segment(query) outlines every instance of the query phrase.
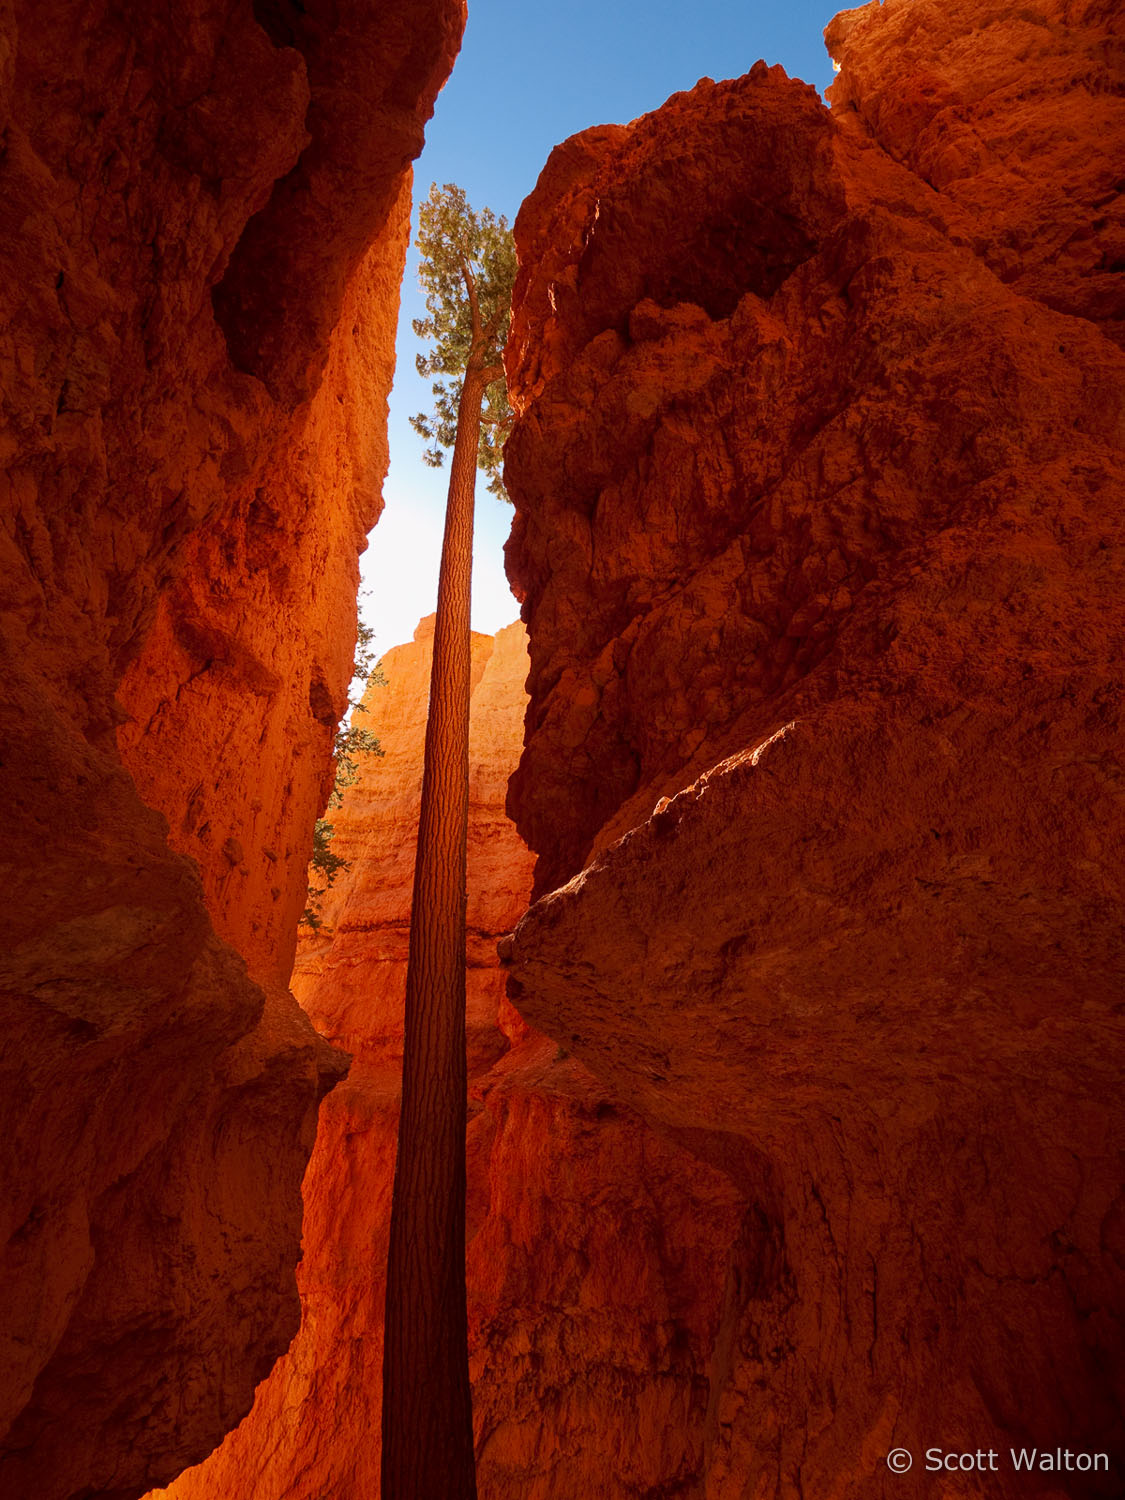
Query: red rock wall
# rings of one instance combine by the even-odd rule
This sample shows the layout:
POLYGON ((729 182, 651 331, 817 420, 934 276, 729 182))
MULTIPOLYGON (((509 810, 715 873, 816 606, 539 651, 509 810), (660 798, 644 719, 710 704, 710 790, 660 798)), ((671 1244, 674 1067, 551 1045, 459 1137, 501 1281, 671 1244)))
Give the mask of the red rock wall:
POLYGON ((1116 342, 1112 210, 1085 241, 1070 232, 1106 189, 1120 119, 1120 9, 887 2, 828 29, 842 68, 831 116, 811 90, 762 65, 734 84, 703 84, 629 127, 588 131, 555 151, 515 227, 522 266, 508 360, 519 418, 507 450, 507 481, 517 509, 508 567, 524 598, 532 661, 527 743, 508 804, 538 857, 538 894, 511 947, 512 995, 524 1017, 569 1050, 623 1103, 756 1193, 760 1208, 717 1335, 700 1492, 709 1499, 967 1495, 980 1481, 924 1473, 922 1449, 1082 1448, 1113 1453, 1117 1474, 988 1475, 992 1495, 1116 1496, 1123 1453, 1121 1109, 1122 877, 1122 525, 1125 365, 1116 342), (918 1457, 908 1477, 890 1475, 884 1455, 901 1445, 918 1457), (1055 143, 1029 169, 1019 156, 1041 128, 1055 143), (930 170, 941 138, 949 139, 948 175, 930 170))
MULTIPOLYGON (((470 1328, 481 1495, 490 1497, 599 1495, 616 1499, 689 1483, 701 1468, 707 1410, 707 1377, 731 1246, 745 1209, 729 1181, 614 1102, 583 1067, 524 1025, 505 1002, 495 943, 526 909, 532 858, 502 811, 506 784, 520 750, 526 669, 525 632, 519 624, 490 637, 474 636, 468 891, 470 1068, 469 1223, 470 1328)), ((259 1391, 253 1411, 217 1452, 165 1492, 171 1500, 305 1500, 314 1495, 377 1497, 385 1262, 399 1085, 407 935, 433 625, 432 617, 385 658, 386 686, 369 689, 364 725, 378 731, 386 757, 368 760, 334 819, 333 849, 352 863, 322 903, 324 926, 302 942, 294 984, 316 1026, 355 1055, 349 1077, 327 1097, 306 1181, 305 1257, 298 1272, 304 1308, 301 1332, 259 1391)))
POLYGON ((384 7, 258 4, 106 7, 62 0, 47 7, 16 3, 0 17, 0 98, 6 146, 0 172, 0 351, 3 451, 0 719, 6 867, 0 1189, 6 1315, 0 1376, 0 1490, 42 1496, 135 1495, 201 1457, 237 1420, 296 1325, 301 1180, 320 1098, 344 1066, 285 991, 313 821, 326 789, 333 721, 345 697, 353 635, 357 551, 376 516, 410 159, 458 44, 465 13, 457 1, 384 7))

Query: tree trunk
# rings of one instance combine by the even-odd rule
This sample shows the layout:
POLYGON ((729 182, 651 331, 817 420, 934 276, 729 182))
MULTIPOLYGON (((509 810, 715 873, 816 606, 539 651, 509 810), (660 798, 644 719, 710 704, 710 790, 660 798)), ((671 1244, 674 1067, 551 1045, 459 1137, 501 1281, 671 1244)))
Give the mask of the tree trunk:
POLYGON ((473 514, 483 383, 479 370, 465 373, 451 467, 439 584, 408 959, 402 1101, 392 1207, 386 1303, 382 1443, 382 1500, 477 1500, 468 1362, 465 1269, 465 1171, 467 1091, 465 1040, 465 908, 470 678, 470 608, 473 514))

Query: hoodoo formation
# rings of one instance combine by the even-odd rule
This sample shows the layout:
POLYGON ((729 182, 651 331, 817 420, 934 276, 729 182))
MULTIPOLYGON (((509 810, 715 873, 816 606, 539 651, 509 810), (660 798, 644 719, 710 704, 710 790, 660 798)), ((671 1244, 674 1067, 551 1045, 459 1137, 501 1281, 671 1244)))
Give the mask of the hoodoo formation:
MULTIPOLYGON (((1125 354, 1125 14, 1117 0, 887 0, 842 13, 825 34, 840 69, 829 106, 777 67, 694 88, 628 126, 596 126, 556 148, 519 217, 506 480, 516 510, 507 560, 526 624, 475 639, 470 877, 469 1326, 481 1500, 930 1500, 1117 1500, 1125 1470, 1125 1198, 1121 1176, 1125 354), (1014 1470, 1009 1449, 1106 1454, 1106 1466, 1014 1470), (933 1450, 1002 1455, 987 1475, 925 1470, 933 1450)), ((412 157, 462 36, 463 0, 16 3, 0 12, 3 443, 0 760, 8 886, 0 983, 3 1254, 0 1492, 42 1500, 129 1500, 160 1484, 179 1500, 378 1500, 382 1298, 411 870, 432 625, 389 654, 367 723, 385 744, 335 815, 334 850, 350 861, 297 950, 313 824, 331 785, 331 741, 346 699, 359 549, 378 512, 412 157)))

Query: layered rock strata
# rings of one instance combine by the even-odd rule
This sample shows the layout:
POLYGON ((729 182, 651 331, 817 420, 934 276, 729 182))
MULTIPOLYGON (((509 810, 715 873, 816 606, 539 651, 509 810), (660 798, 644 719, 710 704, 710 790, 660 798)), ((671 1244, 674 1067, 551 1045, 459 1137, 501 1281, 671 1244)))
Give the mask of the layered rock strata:
MULTIPOLYGON (((708 1374, 732 1244, 742 1233, 743 1204, 728 1179, 618 1105, 582 1066, 526 1026, 505 1002, 495 942, 526 909, 532 858, 502 811, 507 781, 519 755, 524 707, 525 633, 517 623, 492 638, 474 635, 468 893, 470 1074, 468 1273, 474 1399, 481 1496, 631 1496, 687 1487, 701 1469, 707 1419, 708 1374)), ((386 757, 367 760, 334 819, 333 849, 351 862, 321 904, 322 929, 302 943, 294 987, 320 1030, 354 1054, 350 1076, 327 1097, 306 1179, 305 1255, 299 1273, 305 1316, 290 1351, 261 1386, 252 1412, 210 1460, 180 1477, 168 1500, 306 1500, 313 1495, 378 1495, 384 1280, 401 1056, 407 938, 433 620, 385 659, 386 686, 369 690, 366 724, 378 731, 386 757)))
POLYGON ((3 470, 0 710, 6 869, 0 1187, 5 1305, 0 1401, 0 1490, 41 1497, 135 1495, 204 1455, 238 1419, 296 1326, 301 1180, 320 1098, 345 1063, 316 1033, 285 990, 313 823, 328 788, 332 736, 350 672, 357 554, 377 513, 385 453, 382 426, 407 225, 409 163, 458 43, 465 12, 457 0, 371 9, 361 4, 99 6, 79 0, 45 7, 16 3, 0 17, 3 470))
POLYGON ((515 226, 521 268, 508 366, 519 418, 507 449, 507 483, 518 510, 508 556, 531 638, 527 744, 508 804, 537 856, 537 894, 510 947, 512 997, 525 1018, 572 1052, 619 1099, 738 1183, 754 1180, 761 1215, 744 1248, 752 1263, 723 1307, 699 1494, 708 1498, 967 1494, 965 1476, 926 1473, 921 1451, 999 1450, 1005 1463, 986 1480, 995 1496, 1114 1496, 1123 1447, 1121 1023, 1123 538, 1125 367, 1118 345, 1115 150, 1122 124, 1120 10, 1105 6, 888 3, 845 14, 827 33, 841 67, 831 115, 812 90, 761 64, 736 83, 704 83, 630 126, 587 131, 555 151, 515 226), (1111 1471, 1013 1473, 1008 1447, 1108 1453, 1111 1471), (1019 154, 1040 129, 1055 144, 1030 171, 1019 154), (884 1456, 898 1446, 916 1455, 910 1475, 889 1474, 884 1456), (1085 238, 1071 231, 1094 206, 1104 217, 1085 238))

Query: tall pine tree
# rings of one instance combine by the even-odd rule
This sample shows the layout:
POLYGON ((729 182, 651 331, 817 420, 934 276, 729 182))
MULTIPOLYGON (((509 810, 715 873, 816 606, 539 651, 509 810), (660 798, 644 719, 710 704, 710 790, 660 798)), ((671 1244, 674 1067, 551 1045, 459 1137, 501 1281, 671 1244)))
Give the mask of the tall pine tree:
POLYGON ((476 1484, 468 1362, 465 1273, 465 1168, 467 1089, 465 1045, 465 916, 472 541, 476 472, 483 469, 500 494, 499 461, 508 408, 501 356, 508 330, 516 259, 508 225, 489 211, 473 212, 461 188, 435 185, 421 207, 418 240, 428 316, 414 323, 414 331, 433 345, 417 362, 420 374, 435 377, 433 414, 414 418, 414 427, 434 445, 425 456, 435 466, 452 447, 444 539, 440 569, 408 961, 402 1102, 392 1206, 385 1328, 382 1458, 382 1500, 476 1500, 476 1484))

